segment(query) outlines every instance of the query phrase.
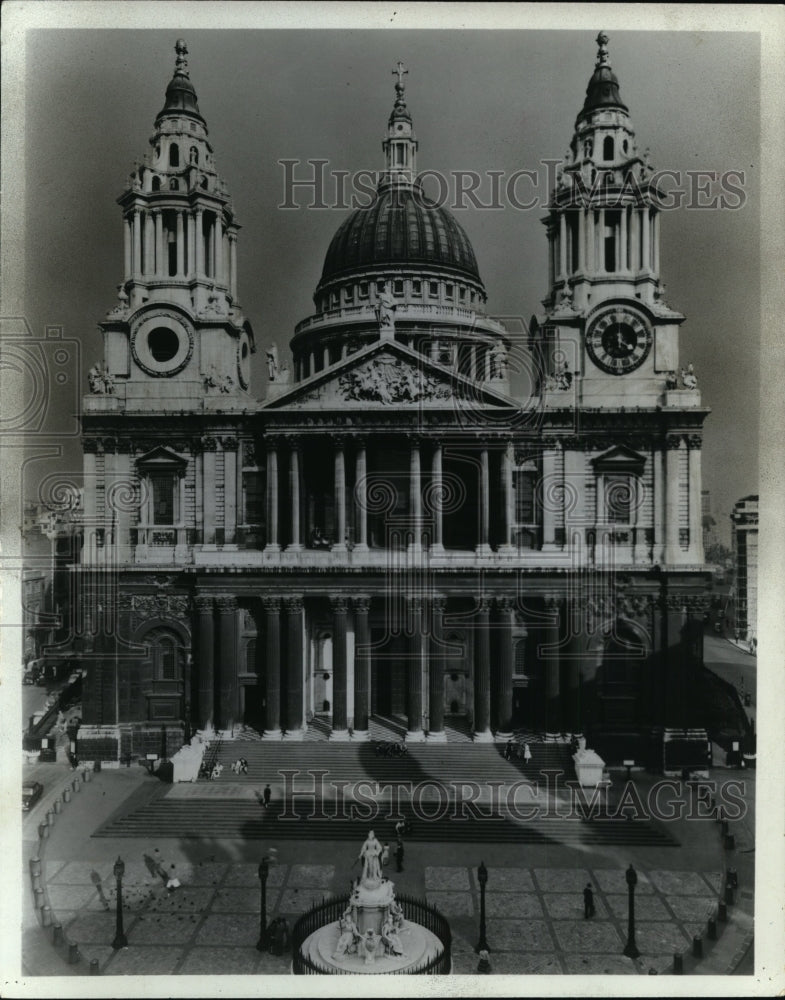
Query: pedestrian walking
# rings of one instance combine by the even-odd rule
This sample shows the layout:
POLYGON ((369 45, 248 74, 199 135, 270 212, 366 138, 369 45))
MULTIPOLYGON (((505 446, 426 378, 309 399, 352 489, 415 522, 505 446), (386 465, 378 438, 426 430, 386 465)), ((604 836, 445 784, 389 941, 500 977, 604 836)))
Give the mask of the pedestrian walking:
POLYGON ((509 739, 506 743, 504 753, 504 760, 510 760, 512 753, 512 741, 509 739))
POLYGON ((532 757, 531 751, 528 742, 524 746, 524 766, 528 766, 529 762, 531 761, 532 757))
POLYGON ((402 842, 399 838, 396 845, 395 858, 396 858, 397 872, 403 872, 404 847, 402 842))
POLYGON ((585 920, 595 916, 595 908, 593 891, 590 883, 588 883, 583 891, 584 903, 584 914, 585 920))
POLYGON ((390 849, 388 843, 384 843, 381 858, 381 863, 384 868, 389 862, 390 849))
POLYGON ((181 886, 179 879, 177 878, 175 864, 171 864, 167 880, 166 888, 170 893, 181 886))
POLYGON ((263 802, 266 809, 269 805, 271 800, 271 788, 269 782, 265 787, 263 793, 263 802))

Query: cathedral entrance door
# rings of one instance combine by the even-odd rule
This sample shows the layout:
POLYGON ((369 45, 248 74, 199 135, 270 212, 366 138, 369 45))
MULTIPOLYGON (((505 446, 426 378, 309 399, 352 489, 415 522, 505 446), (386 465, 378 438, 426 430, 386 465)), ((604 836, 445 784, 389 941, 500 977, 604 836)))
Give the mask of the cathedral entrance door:
MULTIPOLYGON (((406 714, 406 705, 407 646, 405 636, 389 636, 381 647, 373 649, 371 670, 372 674, 371 705, 373 714, 387 717, 406 714)), ((383 641, 383 631, 380 627, 372 629, 372 642, 383 641)))
POLYGON ((265 713, 265 692, 263 687, 257 684, 241 686, 240 691, 241 702, 240 707, 241 716, 244 724, 260 732, 264 729, 265 713))

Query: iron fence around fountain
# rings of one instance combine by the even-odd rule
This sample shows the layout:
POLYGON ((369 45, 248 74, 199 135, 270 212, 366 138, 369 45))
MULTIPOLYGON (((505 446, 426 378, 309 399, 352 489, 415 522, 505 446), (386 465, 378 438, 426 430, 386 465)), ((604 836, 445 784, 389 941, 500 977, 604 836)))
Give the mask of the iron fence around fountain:
MULTIPOLYGON (((312 905, 295 923, 292 932, 292 972, 296 975, 354 974, 347 970, 325 965, 302 953, 301 946, 312 934, 323 927, 339 920, 349 904, 351 894, 345 894, 312 905)), ((402 908, 405 919, 424 927, 436 936, 443 946, 440 953, 411 967, 386 973, 392 975, 445 975, 451 972, 451 931, 448 921, 439 910, 418 898, 400 894, 395 897, 402 908)))

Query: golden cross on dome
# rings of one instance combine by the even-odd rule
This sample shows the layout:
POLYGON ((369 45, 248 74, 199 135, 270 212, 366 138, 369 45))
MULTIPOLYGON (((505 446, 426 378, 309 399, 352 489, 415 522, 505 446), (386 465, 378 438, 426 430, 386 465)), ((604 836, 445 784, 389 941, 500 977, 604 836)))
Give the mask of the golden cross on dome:
POLYGON ((397 68, 392 70, 392 75, 397 75, 398 79, 398 83, 396 84, 396 88, 404 89, 403 76, 410 72, 406 69, 405 69, 402 62, 398 60, 397 68))

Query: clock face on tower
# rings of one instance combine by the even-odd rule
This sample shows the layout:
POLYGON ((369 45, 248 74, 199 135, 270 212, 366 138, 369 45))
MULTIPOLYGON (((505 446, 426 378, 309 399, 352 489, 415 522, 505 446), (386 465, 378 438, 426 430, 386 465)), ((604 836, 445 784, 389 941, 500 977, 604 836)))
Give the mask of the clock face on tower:
POLYGON ((625 308, 614 307, 602 311, 592 322, 588 330, 586 340, 587 351, 592 360, 601 370, 614 375, 622 375, 635 370, 643 363, 650 351, 652 343, 652 334, 651 329, 643 317, 625 308))

